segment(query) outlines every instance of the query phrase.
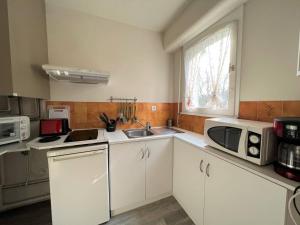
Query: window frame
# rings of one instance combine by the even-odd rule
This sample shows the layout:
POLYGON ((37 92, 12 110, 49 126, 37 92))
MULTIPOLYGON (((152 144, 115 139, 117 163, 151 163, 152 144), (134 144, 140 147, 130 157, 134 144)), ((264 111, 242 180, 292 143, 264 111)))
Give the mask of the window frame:
POLYGON ((221 25, 227 24, 236 20, 238 24, 237 30, 238 34, 237 47, 236 73, 236 85, 235 108, 235 112, 233 116, 226 116, 229 117, 237 117, 239 113, 240 97, 240 88, 241 84, 240 82, 241 78, 242 62, 242 57, 243 35, 244 13, 244 6, 242 5, 217 22, 212 26, 209 27, 204 31, 200 33, 193 39, 188 40, 183 43, 183 45, 178 52, 179 59, 178 78, 177 76, 178 82, 178 91, 176 95, 177 102, 181 105, 178 109, 178 113, 184 115, 192 115, 209 117, 224 116, 226 115, 208 114, 197 112, 190 112, 184 111, 184 108, 182 106, 184 96, 185 88, 184 79, 185 75, 183 70, 184 66, 183 57, 183 47, 193 43, 198 38, 202 35, 209 33, 213 29, 221 25))
MULTIPOLYGON (((215 110, 207 108, 205 108, 187 109, 185 103, 185 95, 186 85, 184 85, 184 89, 183 102, 184 103, 183 108, 184 112, 197 113, 203 114, 208 115, 206 114, 218 115, 233 116, 235 112, 235 103, 236 81, 236 69, 229 71, 229 90, 228 105, 228 109, 226 110, 215 110)), ((234 66, 234 68, 236 68, 237 48, 237 23, 236 21, 232 21, 232 22, 220 25, 220 26, 215 27, 207 32, 208 33, 202 33, 202 35, 198 36, 197 39, 187 45, 183 47, 183 61, 185 64, 184 60, 185 56, 185 52, 189 50, 202 41, 228 26, 231 26, 232 32, 231 46, 230 53, 230 66, 234 66)), ((186 76, 184 76, 184 84, 186 84, 185 80, 186 76)), ((185 69, 184 72, 185 74, 185 69)))

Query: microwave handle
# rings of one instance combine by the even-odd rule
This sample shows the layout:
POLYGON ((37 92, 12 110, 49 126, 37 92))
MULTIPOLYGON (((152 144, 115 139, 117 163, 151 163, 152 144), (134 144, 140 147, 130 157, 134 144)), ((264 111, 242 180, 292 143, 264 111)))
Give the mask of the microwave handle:
POLYGON ((243 154, 243 158, 246 158, 247 154, 248 136, 247 138, 248 132, 248 130, 246 129, 242 129, 241 138, 240 136, 239 150, 238 152, 243 154))

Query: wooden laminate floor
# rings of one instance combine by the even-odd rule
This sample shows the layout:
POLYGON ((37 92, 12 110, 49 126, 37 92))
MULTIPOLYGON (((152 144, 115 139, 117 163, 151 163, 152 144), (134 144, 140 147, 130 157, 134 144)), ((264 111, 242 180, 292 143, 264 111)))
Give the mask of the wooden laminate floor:
MULTIPOLYGON (((187 215, 177 202, 173 197, 170 197, 156 202, 146 206, 118 215, 112 218, 109 222, 105 223, 105 225, 194 225, 194 224, 187 215)), ((11 210, 6 212, 0 213, 0 225, 52 225, 51 220, 51 215, 50 202, 48 201, 24 207, 17 209, 11 210)))

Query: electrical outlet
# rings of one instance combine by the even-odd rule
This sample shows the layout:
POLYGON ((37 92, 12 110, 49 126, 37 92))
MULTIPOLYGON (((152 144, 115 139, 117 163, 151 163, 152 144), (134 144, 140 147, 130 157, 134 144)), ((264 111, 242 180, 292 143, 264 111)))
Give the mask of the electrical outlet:
POLYGON ((156 105, 152 105, 151 108, 152 112, 158 111, 157 110, 157 109, 156 105))

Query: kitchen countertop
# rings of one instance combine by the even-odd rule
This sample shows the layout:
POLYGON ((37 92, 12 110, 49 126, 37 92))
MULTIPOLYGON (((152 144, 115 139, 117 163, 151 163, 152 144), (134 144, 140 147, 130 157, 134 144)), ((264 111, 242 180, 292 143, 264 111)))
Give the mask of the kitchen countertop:
POLYGON ((40 143, 39 141, 40 137, 32 140, 33 141, 28 142, 27 145, 30 148, 38 150, 48 150, 60 148, 65 147, 71 147, 81 145, 97 144, 98 143, 108 142, 107 135, 106 137, 104 129, 98 129, 98 137, 97 139, 81 141, 71 142, 64 142, 68 135, 62 135, 60 139, 52 142, 44 143, 40 143))
POLYGON ((22 141, 24 142, 20 142, 8 144, 0 146, 0 156, 7 153, 18 152, 29 151, 29 147, 27 145, 28 142, 26 141, 22 141))
MULTIPOLYGON (((114 132, 109 132, 105 131, 105 135, 106 135, 109 141, 109 144, 113 145, 116 144, 131 142, 144 141, 149 140, 167 138, 172 137, 175 135, 167 132, 165 133, 163 132, 158 134, 159 130, 159 129, 163 129, 161 128, 155 128, 152 130, 154 133, 154 135, 144 137, 134 138, 128 138, 122 130, 117 130, 114 132)), ((181 129, 175 128, 179 130, 181 129)))
MULTIPOLYGON (((168 134, 154 135, 145 137, 135 138, 130 139, 126 136, 122 130, 117 130, 114 132, 108 132, 103 129, 99 129, 99 132, 101 135, 102 140, 107 140, 110 145, 133 142, 141 141, 145 141, 157 139, 168 138, 176 138, 192 145, 200 149, 198 151, 205 151, 205 152, 228 162, 238 167, 239 167, 270 181, 288 189, 289 190, 294 191, 295 188, 300 185, 300 182, 293 181, 283 177, 276 173, 273 169, 273 165, 260 166, 218 150, 207 145, 205 141, 204 136, 196 133, 177 128, 174 128, 185 133, 168 134)), ((54 142, 48 143, 39 143, 38 138, 33 140, 29 142, 24 142, 11 144, 0 146, 0 155, 11 152, 16 152, 27 151, 33 148, 39 150, 49 150, 61 147, 75 146, 73 144, 63 143, 67 135, 63 135, 60 140, 54 142)), ((84 141, 84 143, 77 143, 80 144, 90 144, 84 141)))

